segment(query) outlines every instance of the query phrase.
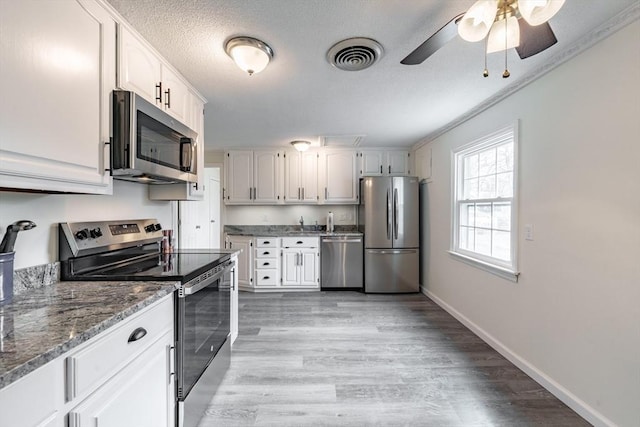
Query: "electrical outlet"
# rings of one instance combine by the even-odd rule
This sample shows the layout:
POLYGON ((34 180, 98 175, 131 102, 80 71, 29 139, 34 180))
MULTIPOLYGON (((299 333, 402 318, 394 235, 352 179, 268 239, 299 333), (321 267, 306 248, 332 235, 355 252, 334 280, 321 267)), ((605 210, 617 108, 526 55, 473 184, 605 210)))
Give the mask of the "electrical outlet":
POLYGON ((533 233, 533 225, 531 224, 525 224, 524 227, 525 240, 533 241, 534 240, 533 233))

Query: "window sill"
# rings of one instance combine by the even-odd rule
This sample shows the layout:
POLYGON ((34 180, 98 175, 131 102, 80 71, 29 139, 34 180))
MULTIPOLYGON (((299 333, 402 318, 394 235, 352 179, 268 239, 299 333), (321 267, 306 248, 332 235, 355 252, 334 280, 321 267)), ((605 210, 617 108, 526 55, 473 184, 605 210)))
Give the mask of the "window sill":
POLYGON ((500 277, 517 283, 518 279, 520 273, 509 269, 481 261, 477 259, 467 256, 461 254, 453 251, 447 251, 453 258, 472 266, 500 277))

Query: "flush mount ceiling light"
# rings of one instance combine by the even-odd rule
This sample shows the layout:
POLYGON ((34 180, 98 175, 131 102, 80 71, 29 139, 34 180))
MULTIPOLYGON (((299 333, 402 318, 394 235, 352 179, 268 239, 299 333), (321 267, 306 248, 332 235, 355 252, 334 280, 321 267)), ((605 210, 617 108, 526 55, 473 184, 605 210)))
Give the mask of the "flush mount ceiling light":
POLYGON ((257 39, 243 36, 230 39, 225 43, 225 51, 234 61, 239 68, 251 75, 258 73, 264 70, 274 55, 273 50, 265 43, 257 39))
POLYGON ((310 142, 309 141, 301 140, 296 140, 291 142, 291 144, 297 151, 301 152, 305 151, 309 148, 310 144, 310 142))
MULTIPOLYGON (((505 50, 505 70, 502 78, 507 78, 510 74, 507 67, 506 50, 513 47, 519 47, 521 43, 520 38, 521 29, 518 19, 523 18, 529 26, 534 27, 545 23, 557 13, 564 4, 565 0, 477 0, 458 22, 458 33, 465 41, 476 42, 486 38, 486 53, 490 53, 505 50)), ((535 48, 529 56, 545 49, 556 42, 553 32, 546 41, 540 41, 540 46, 535 48)), ((489 74, 486 65, 486 55, 484 74, 486 78, 489 74)))

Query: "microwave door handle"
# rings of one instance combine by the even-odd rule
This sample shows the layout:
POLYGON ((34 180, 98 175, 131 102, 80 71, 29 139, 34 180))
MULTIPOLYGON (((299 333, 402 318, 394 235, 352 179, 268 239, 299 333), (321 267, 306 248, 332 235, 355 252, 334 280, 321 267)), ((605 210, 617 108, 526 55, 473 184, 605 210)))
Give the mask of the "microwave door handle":
POLYGON ((192 164, 193 154, 192 139, 184 137, 186 138, 181 138, 180 143, 180 169, 186 172, 190 172, 192 164))

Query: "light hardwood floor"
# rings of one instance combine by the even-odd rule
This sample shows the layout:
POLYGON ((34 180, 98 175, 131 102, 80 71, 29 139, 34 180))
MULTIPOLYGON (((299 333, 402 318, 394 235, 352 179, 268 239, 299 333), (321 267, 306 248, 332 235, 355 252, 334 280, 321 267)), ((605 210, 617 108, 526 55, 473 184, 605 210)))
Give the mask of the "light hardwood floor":
POLYGON ((377 295, 337 291, 333 292, 273 294, 240 294, 240 334, 233 348, 230 368, 199 426, 465 426, 582 426, 588 423, 422 294, 400 295, 377 295))

